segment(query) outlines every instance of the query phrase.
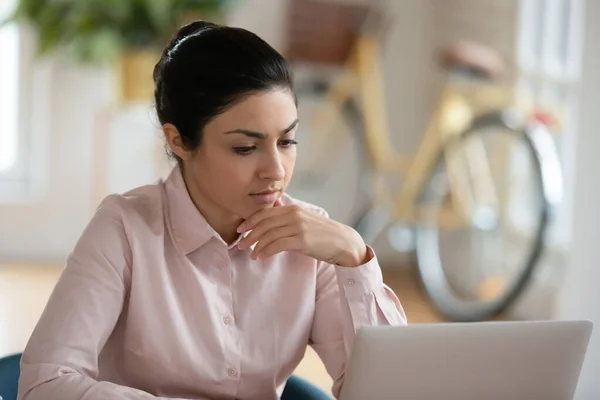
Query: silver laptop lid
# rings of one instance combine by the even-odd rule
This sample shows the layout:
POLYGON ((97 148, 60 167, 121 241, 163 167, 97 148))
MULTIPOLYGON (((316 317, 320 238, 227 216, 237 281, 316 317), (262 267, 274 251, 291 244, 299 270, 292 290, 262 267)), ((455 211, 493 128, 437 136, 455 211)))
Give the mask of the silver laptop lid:
POLYGON ((504 322, 417 324, 404 327, 364 327, 359 330, 347 369, 341 400, 388 399, 459 399, 463 400, 472 399, 482 400, 493 399, 511 400, 526 399, 565 400, 573 397, 593 326, 590 321, 525 321, 521 322, 504 322))

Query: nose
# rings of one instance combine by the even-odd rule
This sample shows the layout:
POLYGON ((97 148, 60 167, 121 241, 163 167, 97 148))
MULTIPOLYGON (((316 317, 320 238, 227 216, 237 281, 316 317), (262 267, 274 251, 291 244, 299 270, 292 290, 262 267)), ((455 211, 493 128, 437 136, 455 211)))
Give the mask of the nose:
POLYGON ((279 151, 275 150, 266 154, 265 154, 259 173, 259 177, 265 180, 280 181, 285 178, 285 169, 279 151))

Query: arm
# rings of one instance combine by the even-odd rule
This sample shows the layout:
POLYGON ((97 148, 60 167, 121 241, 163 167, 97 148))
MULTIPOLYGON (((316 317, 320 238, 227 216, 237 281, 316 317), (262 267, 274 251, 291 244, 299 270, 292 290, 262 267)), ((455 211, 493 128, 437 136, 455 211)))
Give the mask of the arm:
POLYGON ((364 264, 353 268, 337 266, 322 262, 318 265, 315 315, 310 338, 310 343, 326 366, 328 372, 334 381, 332 392, 338 399, 343 383, 345 369, 356 333, 361 326, 392 325, 406 325, 406 317, 400 302, 392 290, 383 283, 381 270, 372 249, 368 248, 368 261, 364 264))
POLYGON ((260 210, 240 225, 238 232, 252 231, 237 245, 241 249, 246 249, 257 243, 251 254, 252 258, 264 259, 282 251, 298 251, 317 260, 317 281, 315 314, 309 342, 324 363, 330 375, 334 380, 333 393, 338 398, 343 382, 345 369, 356 333, 361 326, 390 325, 406 325, 406 317, 398 298, 383 282, 381 270, 373 251, 354 229, 330 219, 324 209, 303 207, 297 205, 285 206, 279 200, 273 208, 260 210))
POLYGON ((98 356, 111 333, 121 312, 130 276, 131 253, 116 198, 109 197, 100 206, 67 260, 66 266, 29 341, 22 357, 18 400, 96 400, 113 399, 148 400, 157 398, 143 391, 95 380, 98 374, 98 356))

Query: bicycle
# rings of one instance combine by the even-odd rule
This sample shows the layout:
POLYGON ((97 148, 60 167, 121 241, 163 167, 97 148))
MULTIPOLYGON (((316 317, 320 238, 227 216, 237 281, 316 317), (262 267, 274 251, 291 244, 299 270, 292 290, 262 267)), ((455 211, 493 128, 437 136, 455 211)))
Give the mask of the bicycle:
POLYGON ((369 244, 387 229, 389 242, 399 250, 416 252, 417 268, 422 286, 436 309, 450 321, 478 321, 495 317, 507 309, 525 290, 540 259, 553 212, 562 199, 561 167, 546 114, 522 107, 516 100, 513 86, 501 83, 502 63, 493 50, 471 43, 462 43, 443 54, 449 77, 416 153, 410 158, 398 156, 391 143, 384 100, 384 86, 380 65, 381 44, 385 31, 385 11, 375 5, 330 3, 312 0, 293 0, 291 6, 288 56, 295 65, 305 63, 343 67, 339 73, 299 75, 296 90, 299 102, 298 161, 289 189, 291 194, 319 203, 332 198, 331 215, 354 226, 369 244), (345 193, 348 201, 338 201, 338 193, 345 193), (468 57, 475 51, 480 57, 468 57))

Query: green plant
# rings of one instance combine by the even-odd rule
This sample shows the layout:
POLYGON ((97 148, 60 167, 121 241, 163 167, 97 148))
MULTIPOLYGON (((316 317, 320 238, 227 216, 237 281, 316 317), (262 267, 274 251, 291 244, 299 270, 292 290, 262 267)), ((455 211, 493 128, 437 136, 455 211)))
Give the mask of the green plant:
POLYGON ((160 49, 180 25, 191 18, 200 18, 210 20, 220 20, 225 10, 234 0, 20 0, 9 21, 26 22, 32 25, 38 35, 38 54, 43 55, 63 47, 72 58, 79 62, 96 64, 113 61, 124 51, 135 49, 160 49))

